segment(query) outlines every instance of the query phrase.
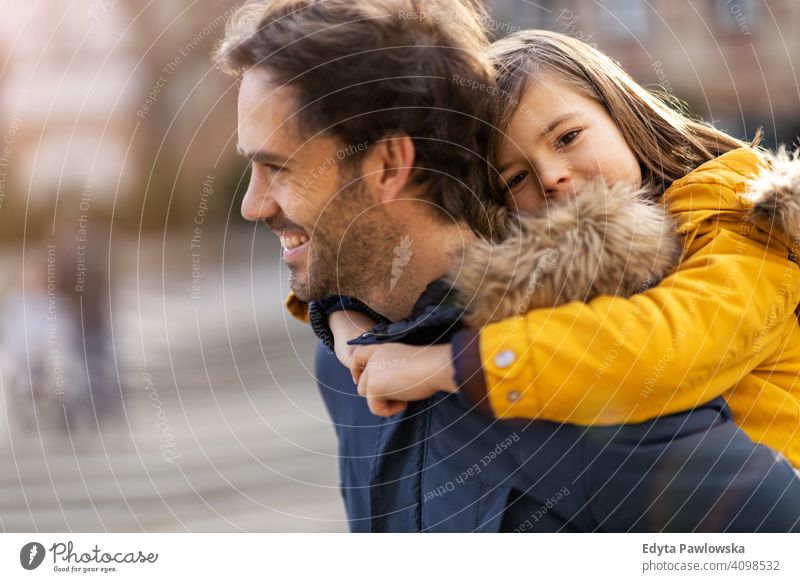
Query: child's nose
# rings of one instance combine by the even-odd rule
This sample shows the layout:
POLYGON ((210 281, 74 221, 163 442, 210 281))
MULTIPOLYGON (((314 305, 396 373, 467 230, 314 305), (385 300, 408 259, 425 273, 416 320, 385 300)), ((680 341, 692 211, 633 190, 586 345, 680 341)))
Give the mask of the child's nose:
POLYGON ((570 173, 565 165, 556 163, 551 165, 539 174, 543 190, 546 198, 560 198, 569 193, 571 181, 570 173))

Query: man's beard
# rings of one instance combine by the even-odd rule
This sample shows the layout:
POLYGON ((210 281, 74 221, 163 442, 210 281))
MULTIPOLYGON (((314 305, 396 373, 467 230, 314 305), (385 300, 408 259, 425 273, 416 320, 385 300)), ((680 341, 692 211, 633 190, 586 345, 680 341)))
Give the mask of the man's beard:
POLYGON ((306 279, 304 284, 297 276, 296 267, 290 269, 290 286, 300 300, 309 301, 332 295, 345 295, 365 300, 384 288, 388 290, 392 256, 392 242, 399 237, 394 234, 396 229, 383 205, 372 201, 367 195, 364 182, 357 176, 344 176, 339 191, 325 207, 310 233, 306 279))

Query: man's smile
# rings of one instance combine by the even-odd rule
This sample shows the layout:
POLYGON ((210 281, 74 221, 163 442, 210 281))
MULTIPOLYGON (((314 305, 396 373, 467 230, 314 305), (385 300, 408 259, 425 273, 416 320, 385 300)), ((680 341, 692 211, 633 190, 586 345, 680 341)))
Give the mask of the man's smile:
POLYGON ((287 231, 280 235, 278 235, 280 240, 283 251, 283 256, 284 260, 295 258, 305 251, 309 242, 309 237, 303 232, 298 231, 294 232, 287 231))

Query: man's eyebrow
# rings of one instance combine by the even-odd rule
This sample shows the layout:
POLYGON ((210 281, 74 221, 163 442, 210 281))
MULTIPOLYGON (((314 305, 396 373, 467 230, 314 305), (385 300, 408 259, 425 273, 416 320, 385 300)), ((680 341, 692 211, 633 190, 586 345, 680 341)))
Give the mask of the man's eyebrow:
POLYGON ((284 157, 274 153, 262 150, 258 150, 252 153, 244 151, 242 147, 237 144, 237 153, 253 163, 265 164, 283 166, 289 162, 284 157))

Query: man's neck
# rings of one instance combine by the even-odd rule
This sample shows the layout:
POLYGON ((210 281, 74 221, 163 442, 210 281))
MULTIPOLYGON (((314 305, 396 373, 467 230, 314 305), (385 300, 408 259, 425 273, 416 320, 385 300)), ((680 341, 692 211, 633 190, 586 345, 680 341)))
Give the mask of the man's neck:
POLYGON ((420 221, 416 224, 409 224, 405 235, 400 236, 394 249, 388 285, 377 288, 369 289, 362 301, 391 321, 396 321, 410 316, 417 301, 428 285, 445 274, 463 252, 465 246, 472 242, 474 235, 465 225, 448 224, 431 224, 427 221, 420 221))

